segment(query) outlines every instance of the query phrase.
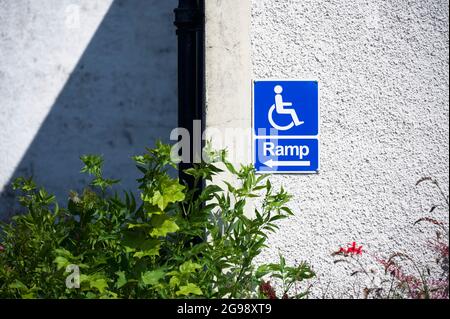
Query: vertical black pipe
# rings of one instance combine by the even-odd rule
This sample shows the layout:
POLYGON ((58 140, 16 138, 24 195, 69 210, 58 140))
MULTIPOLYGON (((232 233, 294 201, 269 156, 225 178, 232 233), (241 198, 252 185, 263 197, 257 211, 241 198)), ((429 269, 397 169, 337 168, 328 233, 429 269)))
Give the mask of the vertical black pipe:
POLYGON ((194 186, 191 176, 185 174, 183 171, 191 167, 194 160, 201 158, 201 149, 193 147, 199 143, 203 148, 201 136, 194 136, 193 120, 201 120, 200 135, 203 131, 204 115, 204 54, 204 0, 179 0, 179 4, 175 11, 175 24, 177 28, 178 44, 178 127, 187 129, 190 134, 190 163, 179 163, 180 179, 186 183, 190 187, 194 186))

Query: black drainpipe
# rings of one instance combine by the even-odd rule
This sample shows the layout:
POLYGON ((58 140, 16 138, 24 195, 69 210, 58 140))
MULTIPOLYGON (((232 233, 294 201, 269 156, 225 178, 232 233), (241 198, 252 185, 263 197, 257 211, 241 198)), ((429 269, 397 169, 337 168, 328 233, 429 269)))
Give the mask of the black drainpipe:
POLYGON ((195 143, 201 143, 201 148, 203 148, 202 140, 194 142, 194 138, 199 138, 194 135, 193 120, 201 120, 201 135, 204 129, 205 80, 204 63, 205 63, 204 34, 205 25, 204 0, 179 0, 179 4, 175 11, 175 24, 177 28, 178 44, 178 127, 187 129, 190 133, 190 153, 191 163, 179 163, 180 179, 186 183, 190 187, 194 186, 191 176, 184 174, 183 170, 192 167, 192 160, 201 158, 201 150, 194 148, 195 143))

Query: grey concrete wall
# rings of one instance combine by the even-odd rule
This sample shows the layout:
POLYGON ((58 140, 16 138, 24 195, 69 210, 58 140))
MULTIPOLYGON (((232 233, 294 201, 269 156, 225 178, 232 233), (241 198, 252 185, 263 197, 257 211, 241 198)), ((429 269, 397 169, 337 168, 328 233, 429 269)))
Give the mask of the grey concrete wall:
MULTIPOLYGON (((251 104, 251 50, 250 27, 250 0, 207 0, 205 4, 206 23, 205 28, 205 44, 206 50, 205 54, 206 74, 206 112, 205 116, 206 124, 205 136, 215 149, 222 149, 227 148, 229 160, 235 164, 242 163, 249 164, 251 156, 251 108, 247 107, 251 104)), ((236 182, 228 172, 222 172, 216 176, 212 182, 224 188, 227 188, 223 181, 236 182)))
POLYGON ((65 201, 69 189, 80 189, 87 181, 86 176, 78 174, 81 167, 80 155, 90 153, 103 154, 106 162, 106 175, 116 178, 122 178, 122 187, 134 189, 137 173, 130 157, 143 151, 144 146, 152 146, 156 138, 168 140, 171 129, 176 126, 176 38, 173 23, 173 10, 178 2, 173 0, 0 0, 0 215, 4 217, 14 212, 14 194, 7 186, 13 177, 33 175, 38 183, 57 195, 60 200, 65 201))
MULTIPOLYGON (((368 253, 383 257, 397 251, 407 252, 421 264, 430 256, 426 240, 434 235, 429 228, 413 226, 414 221, 425 215, 448 222, 448 211, 441 207, 428 214, 433 204, 444 204, 435 189, 428 184, 415 185, 416 181, 425 176, 437 178, 448 197, 449 151, 448 0, 383 1, 343 0, 333 1, 298 0, 252 0, 252 64, 255 78, 280 78, 317 79, 320 84, 321 136, 321 172, 316 175, 278 175, 270 177, 275 186, 283 186, 294 196, 291 204, 296 216, 281 224, 280 232, 270 238, 270 248, 261 256, 261 261, 277 261, 279 251, 285 255, 291 265, 306 259, 313 265, 319 277, 313 288, 313 297, 358 297, 366 282, 358 284, 356 276, 350 277, 352 268, 344 264, 333 264, 332 252, 352 241, 360 243, 368 253)), ((360 259, 370 270, 374 263, 373 258, 366 254, 360 259)))

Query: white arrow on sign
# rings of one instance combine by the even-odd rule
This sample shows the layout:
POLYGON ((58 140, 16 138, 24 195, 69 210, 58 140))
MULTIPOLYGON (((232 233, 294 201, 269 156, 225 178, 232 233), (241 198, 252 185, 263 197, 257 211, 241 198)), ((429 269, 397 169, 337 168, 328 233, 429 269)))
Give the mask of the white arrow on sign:
POLYGON ((307 166, 311 166, 310 161, 274 161, 271 159, 263 163, 265 165, 272 168, 272 167, 277 166, 277 167, 284 166, 300 166, 304 167, 307 166))

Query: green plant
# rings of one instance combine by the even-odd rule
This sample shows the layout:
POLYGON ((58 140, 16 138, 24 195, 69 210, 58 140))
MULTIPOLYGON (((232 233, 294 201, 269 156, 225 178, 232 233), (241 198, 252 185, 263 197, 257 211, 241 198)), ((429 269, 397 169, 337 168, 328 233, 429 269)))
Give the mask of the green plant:
MULTIPOLYGON (((312 277, 315 273, 305 264, 286 268, 284 259, 278 264, 255 266, 254 261, 264 247, 267 235, 277 229, 276 221, 293 214, 286 205, 291 197, 282 189, 276 191, 264 175, 257 176, 252 166, 235 167, 225 159, 225 152, 209 152, 210 161, 201 163, 186 171, 194 179, 194 188, 189 189, 169 174, 169 169, 178 167, 171 158, 171 146, 158 143, 155 149, 148 149, 144 155, 133 157, 142 175, 139 179, 139 200, 131 192, 113 193, 110 188, 119 181, 104 178, 102 172, 103 158, 89 154, 81 158, 85 165, 81 171, 93 175, 91 185, 80 194, 72 191, 66 208, 60 208, 53 197, 37 187, 31 179, 20 178, 14 182, 14 188, 23 192, 19 202, 26 208, 26 213, 14 217, 11 223, 0 225, 0 297, 9 298, 246 298, 265 297, 257 291, 263 276, 280 276, 289 287, 312 277), (222 171, 219 164, 237 178, 236 186, 228 183, 225 190, 214 184, 213 177, 222 171), (254 210, 254 217, 249 217, 245 212, 248 198, 262 197, 260 208, 254 210), (207 184, 200 189, 203 179, 207 184)), ((301 297, 305 294, 297 294, 293 297, 301 297)))
MULTIPOLYGON (((312 279, 315 275, 306 263, 302 263, 297 267, 287 267, 285 258, 280 254, 280 261, 276 264, 265 264, 258 267, 256 277, 261 278, 270 274, 270 277, 281 282, 281 291, 282 299, 296 299, 305 297, 309 290, 299 292, 298 284, 302 282, 305 279, 312 279)), ((260 288, 261 297, 266 297, 270 299, 278 299, 275 289, 271 286, 270 282, 261 281, 260 288)))

